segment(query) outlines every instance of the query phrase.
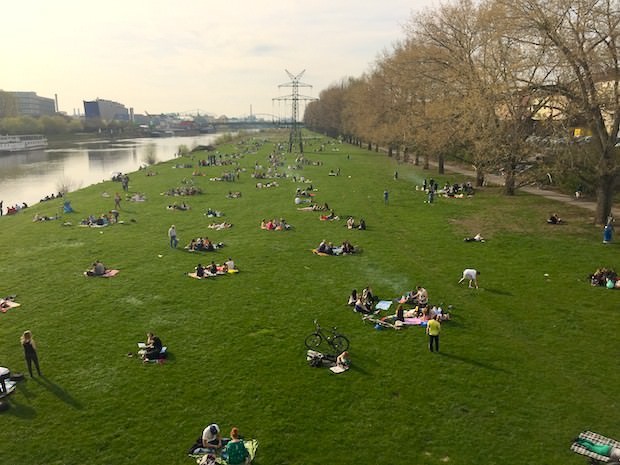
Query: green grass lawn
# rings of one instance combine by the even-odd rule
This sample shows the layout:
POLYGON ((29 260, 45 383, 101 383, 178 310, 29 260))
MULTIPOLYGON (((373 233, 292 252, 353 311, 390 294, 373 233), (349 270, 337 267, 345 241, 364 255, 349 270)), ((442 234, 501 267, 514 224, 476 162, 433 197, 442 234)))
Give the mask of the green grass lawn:
POLYGON ((80 218, 112 209, 120 183, 106 182, 69 194, 75 212, 55 221, 32 223, 34 213, 54 215, 58 201, 35 205, 19 215, 2 218, 0 295, 16 294, 21 307, 0 315, 0 364, 26 373, 19 335, 30 328, 38 345, 43 378, 25 379, 10 398, 11 409, 0 415, 0 454, 7 465, 192 464, 185 452, 206 425, 217 421, 225 434, 236 425, 244 436, 260 440, 256 465, 295 464, 580 464, 586 459, 569 451, 570 440, 586 428, 618 439, 617 386, 620 380, 616 334, 620 321, 618 292, 591 287, 586 277, 599 266, 617 267, 618 245, 602 245, 602 230, 591 225, 590 212, 524 194, 509 198, 489 187, 466 199, 438 199, 431 206, 414 186, 433 176, 440 183, 465 181, 461 176, 438 174, 395 162, 384 155, 314 137, 306 143, 306 159, 323 163, 289 171, 295 156, 287 153, 282 171, 312 180, 318 203, 328 202, 337 214, 366 218, 368 231, 347 231, 343 221, 322 222, 318 212, 299 212, 293 202, 295 188, 308 185, 278 178, 279 187, 257 190, 250 175, 256 162, 266 167, 268 156, 288 133, 245 135, 241 144, 219 147, 221 153, 243 153, 240 180, 234 183, 209 181, 230 168, 217 166, 200 169, 208 176, 191 177, 192 169, 172 169, 173 164, 196 162, 188 157, 156 165, 157 176, 131 173, 130 192, 144 192, 149 200, 141 203, 122 202, 121 218, 126 224, 99 229, 77 227, 80 218), (431 303, 452 306, 452 320, 442 325, 441 354, 429 354, 422 327, 377 331, 344 305, 351 290, 369 284, 380 298, 393 299, 420 284, 428 289, 431 303), (351 340, 352 369, 341 375, 307 366, 303 341, 316 319, 325 327, 335 326, 351 340), (150 329, 160 335, 171 356, 162 366, 127 357, 150 329), (168 247, 167 229, 175 223, 183 246, 199 235, 226 243, 223 249, 203 256, 168 247), (224 262, 230 255, 242 270, 239 274, 200 281, 185 276, 200 262, 224 262), (338 244, 346 238, 363 249, 360 255, 321 258, 310 252, 323 238, 338 244), (112 279, 86 278, 81 274, 97 258, 122 272, 112 279), (203 189, 203 195, 172 199, 159 193, 180 185, 185 177, 203 189), (283 217, 295 227, 286 233, 259 230, 261 218, 283 217), (481 270, 479 291, 457 283, 464 267, 481 270), (568 224, 549 227, 544 220, 555 210, 568 224), (206 225, 224 220, 235 224, 230 230, 212 231, 206 225), (191 211, 167 211, 166 204, 186 200, 191 211), (202 214, 207 207, 223 211, 226 217, 212 220, 202 214), (463 238, 480 232, 487 243, 464 243, 463 238), (243 192, 240 199, 226 199, 228 190, 243 192), (389 189, 389 206, 383 203, 383 190, 389 189), (341 176, 327 176, 340 167, 341 176))

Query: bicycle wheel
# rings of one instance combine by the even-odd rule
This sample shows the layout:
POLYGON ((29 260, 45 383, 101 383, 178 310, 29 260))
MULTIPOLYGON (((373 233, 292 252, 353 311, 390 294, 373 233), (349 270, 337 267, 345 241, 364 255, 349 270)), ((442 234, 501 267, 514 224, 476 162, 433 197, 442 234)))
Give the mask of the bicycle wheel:
POLYGON ((331 344, 332 346, 338 353, 339 354, 349 349, 349 341, 345 336, 341 335, 337 335, 331 340, 331 344))
POLYGON ((317 333, 313 333, 308 336, 307 336, 305 340, 305 344, 308 349, 315 350, 320 346, 322 341, 322 336, 317 333))

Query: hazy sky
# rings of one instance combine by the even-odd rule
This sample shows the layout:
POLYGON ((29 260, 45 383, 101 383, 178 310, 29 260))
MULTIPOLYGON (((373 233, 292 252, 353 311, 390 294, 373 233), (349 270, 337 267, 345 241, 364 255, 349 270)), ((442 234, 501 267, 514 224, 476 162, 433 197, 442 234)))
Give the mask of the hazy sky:
POLYGON ((278 86, 290 81, 285 69, 296 75, 305 70, 301 80, 313 87, 300 89, 301 94, 316 97, 324 88, 349 76, 359 77, 367 71, 380 53, 405 37, 402 27, 410 20, 411 13, 438 3, 431 0, 210 0, 108 0, 104 2, 77 0, 24 0, 3 2, 1 10, 0 53, 3 63, 0 69, 0 89, 7 91, 35 91, 39 96, 52 97, 57 93, 60 110, 72 115, 76 108, 83 112, 83 100, 106 99, 120 102, 137 113, 186 112, 199 110, 217 115, 244 116, 250 113, 283 116, 290 114, 290 104, 274 102, 274 98, 290 95, 293 89, 278 86))

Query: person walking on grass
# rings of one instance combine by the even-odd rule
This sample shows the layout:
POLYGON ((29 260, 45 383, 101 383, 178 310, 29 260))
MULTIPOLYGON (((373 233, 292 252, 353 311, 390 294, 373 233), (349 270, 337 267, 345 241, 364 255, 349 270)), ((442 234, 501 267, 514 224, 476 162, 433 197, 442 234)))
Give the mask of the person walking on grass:
POLYGON ((121 197, 119 193, 117 192, 116 192, 114 197, 115 207, 116 210, 120 210, 121 208, 121 197))
POLYGON ((30 376, 33 377, 32 364, 34 363, 36 369, 39 376, 42 376, 40 370, 38 358, 35 341, 33 339, 31 331, 27 330, 22 335, 20 339, 24 352, 25 358, 30 376))
POLYGON ((177 234, 176 230, 175 225, 171 225, 171 226, 168 231, 168 235, 170 242, 170 247, 172 248, 176 248, 178 243, 177 234))
POLYGON ((387 206, 388 202, 389 194, 387 189, 385 189, 383 194, 384 202, 387 206))
POLYGON ((426 332, 429 337, 429 349, 432 353, 433 351, 439 352, 439 337, 441 330, 441 325, 439 321, 439 317, 440 316, 436 315, 427 322, 426 332))

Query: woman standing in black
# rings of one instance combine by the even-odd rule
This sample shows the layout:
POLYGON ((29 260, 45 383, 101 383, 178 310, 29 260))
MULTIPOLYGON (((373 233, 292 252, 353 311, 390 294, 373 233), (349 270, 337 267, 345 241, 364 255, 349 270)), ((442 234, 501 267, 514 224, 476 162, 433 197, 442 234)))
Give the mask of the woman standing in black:
POLYGON ((33 361, 38 374, 41 377, 41 372, 39 367, 39 363, 36 349, 36 345, 32 335, 31 331, 27 330, 23 334, 20 339, 24 350, 25 359, 28 367, 29 372, 31 377, 33 377, 32 366, 33 361))

